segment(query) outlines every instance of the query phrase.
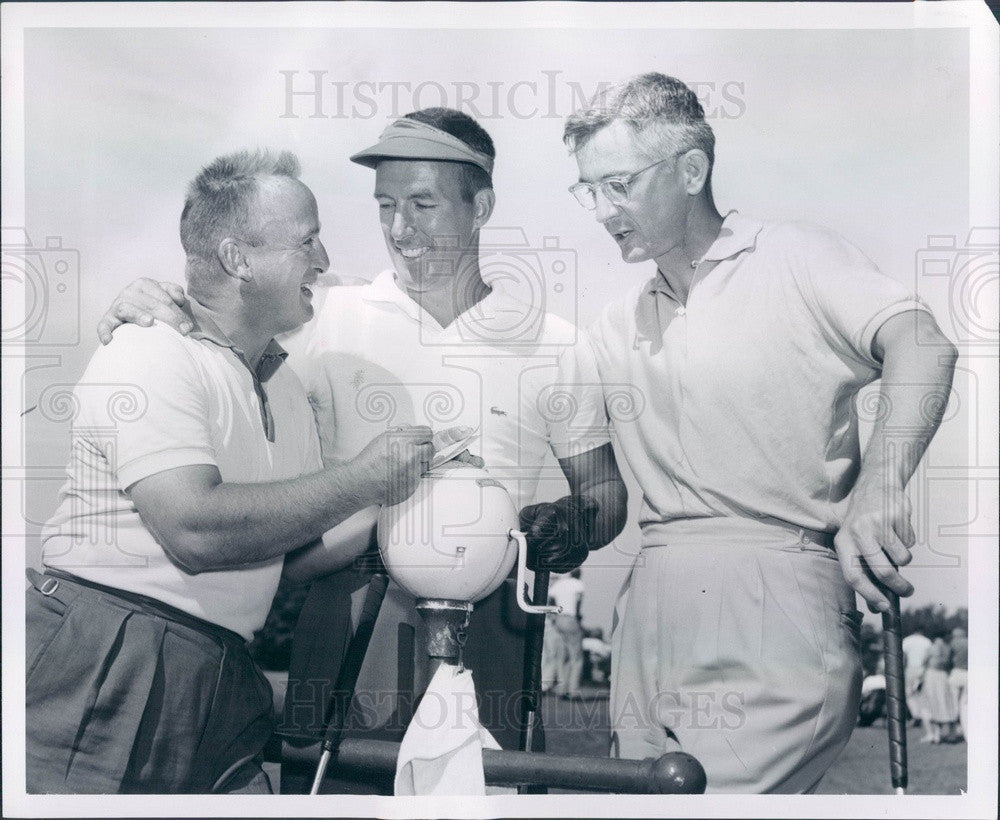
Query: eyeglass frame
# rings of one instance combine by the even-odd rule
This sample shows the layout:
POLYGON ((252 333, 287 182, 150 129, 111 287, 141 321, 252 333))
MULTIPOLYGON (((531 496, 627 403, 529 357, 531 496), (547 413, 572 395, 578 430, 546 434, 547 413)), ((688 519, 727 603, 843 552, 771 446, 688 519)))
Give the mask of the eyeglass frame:
POLYGON ((597 205, 596 194, 598 189, 609 202, 615 205, 621 204, 630 198, 629 186, 639 175, 652 168, 663 163, 676 158, 691 150, 691 148, 685 148, 651 164, 626 175, 607 177, 595 183, 590 183, 581 181, 570 186, 568 190, 582 207, 590 211, 595 210, 597 205), (626 192, 621 198, 612 198, 604 187, 610 183, 621 183, 626 192), (589 205, 581 201, 577 191, 589 190, 591 204, 589 205))

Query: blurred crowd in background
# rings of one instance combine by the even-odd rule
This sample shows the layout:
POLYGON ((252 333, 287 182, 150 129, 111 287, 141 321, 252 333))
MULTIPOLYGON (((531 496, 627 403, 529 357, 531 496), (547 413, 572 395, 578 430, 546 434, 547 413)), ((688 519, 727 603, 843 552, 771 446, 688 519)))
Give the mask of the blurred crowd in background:
MULTIPOLYGON (((911 725, 924 729, 919 741, 934 744, 959 742, 966 738, 968 722, 968 613, 964 608, 948 615, 941 607, 928 606, 902 612, 903 649, 905 660, 906 703, 911 725)), ((859 723, 865 727, 885 715, 885 683, 881 633, 866 622, 862 629, 862 660, 866 675, 863 684, 859 723)))

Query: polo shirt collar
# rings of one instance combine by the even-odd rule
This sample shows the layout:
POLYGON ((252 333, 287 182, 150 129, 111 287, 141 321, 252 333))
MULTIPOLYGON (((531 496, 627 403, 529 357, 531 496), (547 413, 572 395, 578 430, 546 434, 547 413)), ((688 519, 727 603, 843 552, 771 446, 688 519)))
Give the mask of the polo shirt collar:
POLYGON ((386 270, 378 274, 364 291, 363 298, 366 302, 389 304, 393 305, 414 320, 420 321, 420 307, 397 283, 394 271, 386 270))
POLYGON ((736 210, 732 210, 727 214, 721 227, 720 232, 706 254, 702 257, 702 261, 721 261, 732 257, 744 251, 755 248, 757 237, 763 226, 761 222, 742 215, 736 210))
MULTIPOLYGON (((754 249, 757 237, 763 227, 763 222, 741 215, 737 210, 732 210, 726 216, 720 230, 719 234, 700 261, 707 262, 719 262, 733 257, 744 251, 754 249)), ((661 272, 657 271, 650 284, 650 292, 661 292, 673 298, 677 298, 661 272)))
MULTIPOLYGON (((192 323, 193 329, 188 335, 192 339, 208 341, 218 346, 230 349, 250 368, 245 359, 244 352, 231 341, 213 319, 207 309, 195 300, 189 297, 186 305, 181 308, 192 323)), ((266 381, 289 354, 272 338, 263 352, 255 375, 262 381, 266 381)))
POLYGON ((288 354, 275 340, 271 339, 262 354, 256 369, 251 367, 243 352, 230 340, 217 324, 204 306, 189 297, 187 304, 182 309, 192 323, 192 329, 189 334, 189 338, 208 342, 224 348, 230 349, 251 374, 255 392, 258 400, 262 424, 267 440, 273 443, 275 439, 275 425, 267 395, 263 385, 276 371, 288 354))
MULTIPOLYGON (((400 287, 392 270, 387 270, 378 274, 368 287, 363 297, 367 302, 389 304, 393 305, 413 320, 419 322, 423 322, 425 312, 417 302, 408 295, 404 289, 400 287)), ((458 316, 446 327, 442 328, 430 314, 426 314, 430 326, 446 333, 453 331, 463 323, 473 322, 477 327, 483 324, 485 316, 490 316, 493 303, 502 298, 502 289, 495 285, 490 285, 491 291, 485 298, 458 316), (474 318, 470 312, 479 311, 474 318)))

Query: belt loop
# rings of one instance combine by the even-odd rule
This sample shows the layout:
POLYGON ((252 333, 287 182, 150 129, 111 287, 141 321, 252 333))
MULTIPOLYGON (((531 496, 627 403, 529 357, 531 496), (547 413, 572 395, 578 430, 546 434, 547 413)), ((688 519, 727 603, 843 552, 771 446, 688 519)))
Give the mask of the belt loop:
POLYGON ((51 577, 47 577, 38 589, 40 593, 46 596, 51 596, 56 592, 60 585, 58 580, 51 577))

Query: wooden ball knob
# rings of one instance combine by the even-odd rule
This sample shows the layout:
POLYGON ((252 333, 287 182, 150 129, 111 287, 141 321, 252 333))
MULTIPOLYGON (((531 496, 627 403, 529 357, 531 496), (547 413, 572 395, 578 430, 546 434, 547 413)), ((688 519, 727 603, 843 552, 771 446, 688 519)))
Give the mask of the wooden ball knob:
POLYGON ((706 773, 699 761, 691 755, 683 752, 669 752, 656 759, 653 764, 653 779, 658 793, 671 794, 697 794, 704 793, 706 786, 706 773))

